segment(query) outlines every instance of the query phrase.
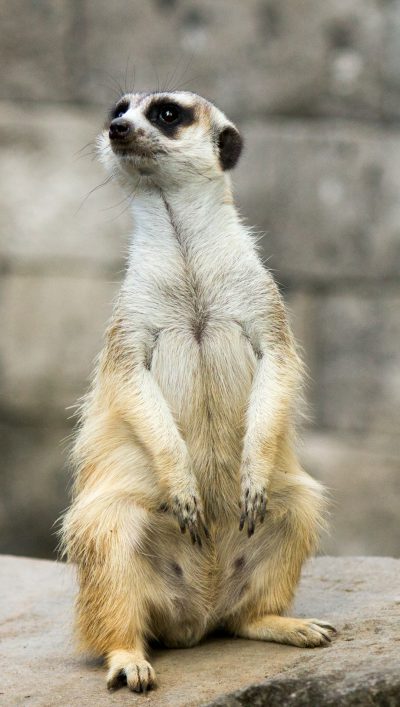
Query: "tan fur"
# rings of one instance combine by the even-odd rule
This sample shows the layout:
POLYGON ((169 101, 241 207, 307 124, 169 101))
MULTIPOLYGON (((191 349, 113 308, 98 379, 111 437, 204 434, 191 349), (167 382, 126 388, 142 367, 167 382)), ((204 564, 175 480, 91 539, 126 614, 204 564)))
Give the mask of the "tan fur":
POLYGON ((91 390, 84 403, 73 453, 76 475, 73 502, 63 521, 63 545, 70 561, 77 564, 80 590, 77 601, 77 629, 82 647, 108 659, 108 687, 115 687, 123 675, 132 690, 145 690, 155 683, 154 671, 144 656, 147 644, 155 638, 170 646, 192 646, 217 626, 244 637, 313 646, 325 643, 333 629, 320 621, 282 618, 292 600, 303 562, 315 550, 324 507, 323 489, 300 468, 293 449, 294 421, 303 371, 288 324, 284 305, 274 281, 258 259, 251 236, 236 214, 226 173, 220 167, 216 143, 220 131, 231 124, 219 110, 193 94, 183 93, 165 97, 196 108, 194 124, 179 130, 174 139, 165 138, 145 122, 146 110, 153 96, 132 94, 126 117, 139 127, 134 140, 146 140, 146 156, 154 149, 154 159, 145 163, 140 145, 128 144, 126 156, 115 156, 105 133, 100 142, 103 160, 126 187, 129 182, 136 189, 133 210, 136 224, 126 278, 108 331, 91 390))

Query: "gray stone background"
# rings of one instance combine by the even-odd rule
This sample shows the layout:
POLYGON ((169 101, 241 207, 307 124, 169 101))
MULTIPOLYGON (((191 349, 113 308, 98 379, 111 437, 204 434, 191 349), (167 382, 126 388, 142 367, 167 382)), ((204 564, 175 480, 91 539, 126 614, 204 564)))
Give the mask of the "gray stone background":
POLYGON ((56 542, 52 525, 67 502, 69 478, 66 462, 73 404, 84 392, 122 274, 130 224, 122 194, 110 184, 90 192, 106 178, 88 146, 101 126, 105 109, 119 92, 118 82, 129 88, 190 88, 216 102, 238 124, 246 139, 246 150, 234 177, 238 202, 245 219, 265 233, 262 243, 265 259, 282 287, 309 371, 307 394, 310 405, 299 453, 308 469, 332 490, 331 533, 323 539, 323 553, 399 555, 400 455, 398 436, 400 406, 400 0, 115 0, 111 3, 104 0, 1 0, 0 46, 1 70, 0 105, 1 192, 0 197, 0 401, 1 457, 0 552, 52 557, 56 542))

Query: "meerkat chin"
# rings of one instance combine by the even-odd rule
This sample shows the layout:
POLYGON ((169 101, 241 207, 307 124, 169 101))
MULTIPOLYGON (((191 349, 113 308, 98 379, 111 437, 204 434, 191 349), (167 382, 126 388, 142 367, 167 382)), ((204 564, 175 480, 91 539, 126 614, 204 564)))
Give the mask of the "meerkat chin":
POLYGON ((241 155, 242 139, 236 127, 213 104, 190 92, 125 94, 112 109, 98 142, 99 158, 132 197, 133 230, 126 274, 112 317, 90 391, 85 400, 73 452, 75 483, 72 505, 64 517, 62 536, 65 552, 78 568, 77 628, 82 647, 105 657, 108 666, 107 683, 111 689, 124 682, 134 691, 145 691, 156 683, 155 673, 145 654, 154 638, 169 646, 192 646, 219 626, 235 636, 313 647, 328 643, 335 629, 321 620, 283 617, 293 597, 303 562, 315 548, 325 506, 322 487, 300 467, 293 446, 293 433, 301 386, 302 367, 287 320, 284 304, 270 272, 261 263, 251 234, 238 215, 232 199, 229 174, 241 155))

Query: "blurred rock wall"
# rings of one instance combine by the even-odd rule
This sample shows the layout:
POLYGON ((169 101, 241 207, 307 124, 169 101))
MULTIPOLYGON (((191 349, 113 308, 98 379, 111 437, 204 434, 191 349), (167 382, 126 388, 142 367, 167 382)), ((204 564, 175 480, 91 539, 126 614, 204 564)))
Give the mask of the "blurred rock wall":
POLYGON ((123 195, 109 183, 93 158, 92 142, 102 123, 105 108, 125 88, 188 88, 216 102, 240 126, 247 148, 234 177, 238 201, 243 216, 265 234, 262 243, 266 263, 272 268, 290 307, 293 324, 309 369, 310 415, 300 452, 308 469, 327 484, 332 493, 332 534, 324 539, 323 549, 330 552, 399 555, 400 455, 398 436, 400 405, 400 0, 197 0, 116 0, 112 3, 102 0, 1 0, 0 171, 0 408, 1 450, 0 551, 49 557, 56 543, 52 524, 66 503, 69 474, 65 462, 74 403, 85 389, 122 274, 130 224, 123 195))

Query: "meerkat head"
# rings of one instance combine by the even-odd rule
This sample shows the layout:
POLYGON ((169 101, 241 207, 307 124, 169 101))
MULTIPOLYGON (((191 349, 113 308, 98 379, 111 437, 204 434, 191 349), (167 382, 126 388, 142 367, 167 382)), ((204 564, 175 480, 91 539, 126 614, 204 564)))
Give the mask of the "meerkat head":
POLYGON ((159 93, 133 93, 122 96, 112 108, 98 142, 100 159, 113 174, 122 178, 123 182, 142 184, 147 187, 155 186, 159 188, 182 185, 194 180, 213 180, 223 178, 225 172, 236 165, 242 149, 242 139, 237 129, 219 109, 198 95, 188 92, 163 92, 159 93))

